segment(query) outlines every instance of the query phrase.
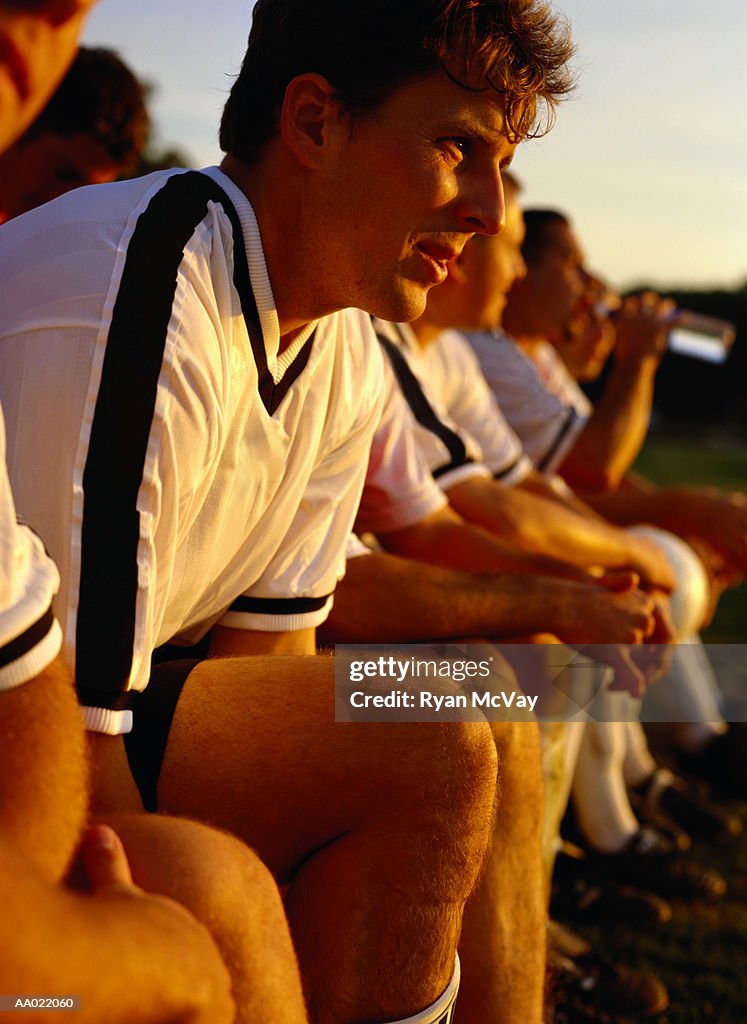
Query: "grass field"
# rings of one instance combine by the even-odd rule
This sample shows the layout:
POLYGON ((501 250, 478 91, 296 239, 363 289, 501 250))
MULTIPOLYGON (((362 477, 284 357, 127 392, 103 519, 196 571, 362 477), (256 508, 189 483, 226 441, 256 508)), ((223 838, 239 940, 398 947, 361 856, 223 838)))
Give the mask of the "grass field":
MULTIPOLYGON (((726 846, 696 846, 692 854, 719 869, 728 878, 729 890, 725 899, 714 905, 702 903, 676 904, 673 922, 641 932, 609 924, 606 928, 588 931, 596 946, 628 965, 646 967, 659 974, 670 989, 671 1005, 666 1014, 658 1018, 655 1024, 747 1024, 747 831, 726 846)), ((660 484, 689 483, 713 484, 747 491, 747 446, 740 447, 709 444, 694 439, 674 440, 659 437, 648 443, 636 468, 660 484)), ((712 643, 747 642, 747 586, 743 586, 726 595, 707 637, 712 643)), ((747 804, 738 807, 747 824, 747 804)))

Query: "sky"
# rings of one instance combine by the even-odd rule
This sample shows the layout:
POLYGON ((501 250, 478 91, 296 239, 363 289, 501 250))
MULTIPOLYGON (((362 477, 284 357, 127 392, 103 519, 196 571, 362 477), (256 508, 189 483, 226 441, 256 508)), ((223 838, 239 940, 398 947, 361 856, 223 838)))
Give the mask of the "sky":
MULTIPOLYGON (((664 286, 731 287, 747 282, 747 3, 740 0, 560 0, 555 5, 570 19, 577 48, 574 64, 579 80, 574 96, 562 105, 552 133, 520 146, 513 168, 524 184, 523 200, 527 206, 553 206, 570 214, 590 264, 618 288, 643 281, 664 286)), ((179 146, 197 167, 220 161, 217 130, 222 105, 242 59, 249 27, 250 0, 104 0, 92 12, 83 43, 115 47, 138 75, 156 87, 151 106, 159 143, 179 146)))

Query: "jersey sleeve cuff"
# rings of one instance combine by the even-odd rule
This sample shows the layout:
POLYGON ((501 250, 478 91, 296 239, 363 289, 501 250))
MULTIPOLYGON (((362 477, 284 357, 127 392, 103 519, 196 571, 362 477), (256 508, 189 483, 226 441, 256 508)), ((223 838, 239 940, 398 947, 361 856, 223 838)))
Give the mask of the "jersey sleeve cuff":
POLYGON ((442 490, 447 491, 452 487, 466 480, 482 477, 488 477, 492 475, 489 469, 483 464, 470 461, 453 467, 447 467, 434 471, 434 476, 442 490))
POLYGON ((493 477, 501 483, 507 486, 515 486, 521 483, 529 475, 533 468, 533 464, 527 455, 522 454, 517 461, 505 468, 494 472, 493 477))
POLYGON ((238 599, 221 618, 218 624, 229 628, 275 632, 292 631, 313 628, 320 625, 327 619, 333 604, 333 595, 329 594, 319 598, 258 598, 246 596, 238 599))
POLYGON ((62 643, 62 632, 56 619, 52 619, 48 630, 35 644, 19 656, 0 668, 0 691, 10 690, 36 677, 50 665, 60 651, 62 643))
POLYGON ((114 710, 105 708, 89 707, 82 707, 85 727, 88 731, 111 735, 122 735, 128 733, 132 730, 132 710, 114 710))

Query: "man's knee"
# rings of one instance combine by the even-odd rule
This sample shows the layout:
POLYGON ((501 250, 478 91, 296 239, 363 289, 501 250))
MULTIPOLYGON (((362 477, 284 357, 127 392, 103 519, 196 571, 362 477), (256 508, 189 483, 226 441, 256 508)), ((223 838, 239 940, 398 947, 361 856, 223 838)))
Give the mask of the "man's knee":
POLYGON ((497 755, 490 728, 486 722, 454 722, 441 725, 423 724, 413 737, 415 754, 409 758, 410 766, 405 778, 399 779, 400 813, 407 816, 408 828, 429 837, 428 857, 431 869, 454 898, 468 893, 477 876, 492 839, 496 795, 497 755))

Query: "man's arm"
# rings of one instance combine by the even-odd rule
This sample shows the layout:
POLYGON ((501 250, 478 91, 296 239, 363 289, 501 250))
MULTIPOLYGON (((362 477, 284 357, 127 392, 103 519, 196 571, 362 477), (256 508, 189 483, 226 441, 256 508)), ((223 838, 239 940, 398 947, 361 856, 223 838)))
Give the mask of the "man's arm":
MULTIPOLYGON (((227 1024, 234 1019, 228 974, 207 931, 173 900, 145 893, 133 885, 121 845, 112 830, 100 825, 90 830, 84 842, 86 867, 92 891, 83 895, 49 882, 4 833, 0 834, 0 900, 3 910, 0 932, 0 991, 31 997, 43 995, 81 996, 81 1005, 72 1015, 79 1024, 157 1024, 177 1020, 186 1024, 227 1024)), ((47 1021, 48 1011, 23 1011, 23 1019, 32 1022, 47 1021)))
POLYGON ((613 369, 601 398, 596 405, 588 422, 558 470, 571 486, 580 491, 598 491, 613 490, 618 486, 639 452, 648 430, 653 397, 655 375, 665 348, 667 335, 672 325, 672 304, 653 295, 627 299, 616 319, 617 336, 613 369))
POLYGON ((599 583, 590 584, 530 575, 500 575, 459 572, 378 552, 349 560, 346 574, 337 589, 335 604, 327 622, 319 630, 324 643, 383 642, 406 642, 475 637, 496 639, 549 632, 570 643, 639 643, 652 629, 653 600, 634 588, 636 576, 622 574, 615 584, 619 591, 599 583))
POLYGON ((703 487, 682 487, 660 488, 637 474, 627 474, 617 492, 587 495, 587 499, 598 512, 623 525, 646 522, 671 531, 685 538, 692 537, 709 544, 723 557, 729 570, 737 576, 747 575, 747 498, 744 494, 703 487))
MULTIPOLYGON (((466 520, 494 534, 506 544, 515 545, 526 551, 561 559, 580 567, 599 566, 606 569, 629 568, 639 573, 644 583, 657 585, 669 590, 675 585, 671 570, 663 555, 655 546, 641 538, 633 537, 599 519, 583 517, 571 508, 516 488, 507 488, 488 477, 475 477, 456 484, 446 492, 452 508, 466 520)), ((460 568, 473 568, 467 564, 460 568)))

